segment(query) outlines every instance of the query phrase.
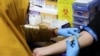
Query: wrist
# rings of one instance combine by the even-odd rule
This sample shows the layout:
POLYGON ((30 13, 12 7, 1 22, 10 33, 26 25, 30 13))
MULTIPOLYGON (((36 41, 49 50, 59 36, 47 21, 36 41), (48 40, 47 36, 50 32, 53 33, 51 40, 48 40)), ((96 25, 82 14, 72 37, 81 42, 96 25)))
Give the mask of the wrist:
POLYGON ((56 37, 57 35, 57 29, 49 29, 49 34, 50 32, 51 37, 56 37))
POLYGON ((58 33, 58 28, 54 29, 54 32, 57 37, 58 33))

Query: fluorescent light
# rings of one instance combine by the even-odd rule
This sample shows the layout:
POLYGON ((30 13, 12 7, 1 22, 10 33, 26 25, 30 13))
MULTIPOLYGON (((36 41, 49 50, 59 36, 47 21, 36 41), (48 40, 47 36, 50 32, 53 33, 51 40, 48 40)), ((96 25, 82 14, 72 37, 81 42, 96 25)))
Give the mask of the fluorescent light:
POLYGON ((88 3, 94 0, 75 0, 75 2, 82 3, 88 3))

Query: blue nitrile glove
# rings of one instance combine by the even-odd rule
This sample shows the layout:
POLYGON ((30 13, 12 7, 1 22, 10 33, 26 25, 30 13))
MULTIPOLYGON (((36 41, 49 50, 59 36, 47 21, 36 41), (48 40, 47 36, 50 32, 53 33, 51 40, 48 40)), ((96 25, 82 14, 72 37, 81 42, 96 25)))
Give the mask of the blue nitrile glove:
POLYGON ((66 52, 66 56, 78 56, 79 50, 80 49, 77 37, 79 36, 74 36, 74 38, 73 42, 68 40, 66 42, 67 47, 66 52))
POLYGON ((60 35, 66 37, 73 36, 71 35, 76 35, 80 32, 79 28, 62 28, 58 29, 58 33, 57 31, 58 35, 60 35))

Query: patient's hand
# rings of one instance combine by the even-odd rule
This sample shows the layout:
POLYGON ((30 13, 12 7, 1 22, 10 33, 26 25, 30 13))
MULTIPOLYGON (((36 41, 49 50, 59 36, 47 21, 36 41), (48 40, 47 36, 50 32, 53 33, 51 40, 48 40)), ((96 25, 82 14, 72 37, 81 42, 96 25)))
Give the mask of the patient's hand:
POLYGON ((42 48, 37 48, 33 50, 33 56, 35 55, 36 56, 45 56, 49 54, 48 47, 40 47, 42 48))
POLYGON ((33 56, 35 55, 36 56, 43 56, 43 50, 41 48, 37 48, 33 50, 33 56))

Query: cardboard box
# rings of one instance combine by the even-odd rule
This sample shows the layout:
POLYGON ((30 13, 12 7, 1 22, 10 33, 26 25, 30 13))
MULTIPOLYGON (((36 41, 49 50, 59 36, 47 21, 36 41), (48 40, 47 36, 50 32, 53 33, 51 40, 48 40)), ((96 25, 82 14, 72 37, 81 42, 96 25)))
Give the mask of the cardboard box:
POLYGON ((54 35, 53 36, 54 32, 53 34, 54 30, 55 29, 52 29, 48 28, 48 26, 41 24, 43 25, 33 25, 35 26, 31 25, 24 25, 23 24, 22 29, 26 37, 26 39, 29 43, 29 41, 36 42, 41 42, 50 41, 50 37, 51 39, 54 35))
POLYGON ((57 0, 45 0, 45 4, 46 8, 57 9, 57 0))

